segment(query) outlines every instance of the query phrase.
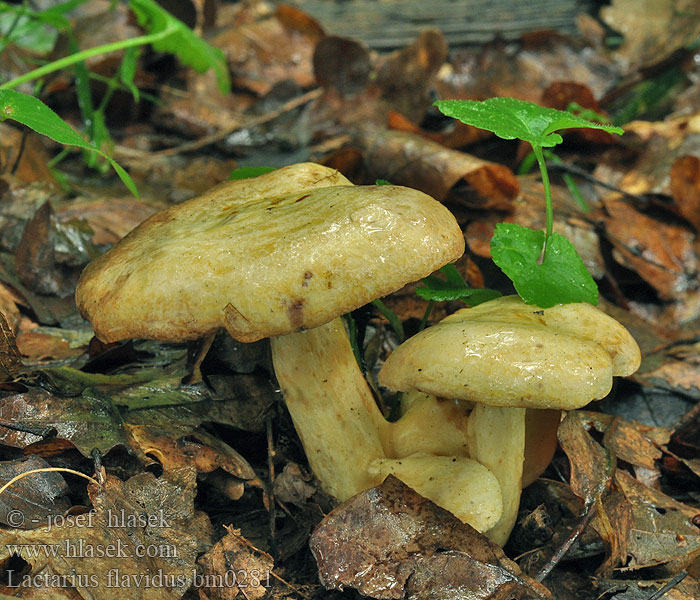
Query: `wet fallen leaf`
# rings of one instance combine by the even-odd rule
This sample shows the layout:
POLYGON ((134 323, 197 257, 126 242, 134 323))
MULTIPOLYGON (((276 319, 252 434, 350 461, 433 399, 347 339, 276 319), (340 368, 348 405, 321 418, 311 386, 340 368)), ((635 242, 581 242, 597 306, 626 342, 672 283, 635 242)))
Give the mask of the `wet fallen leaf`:
POLYGON ((419 135, 444 146, 450 148, 460 148, 492 136, 491 132, 477 128, 457 120, 450 124, 450 128, 444 131, 438 132, 429 131, 422 129, 402 114, 397 112, 389 112, 387 123, 387 127, 392 130, 403 131, 419 135))
POLYGON ((315 530, 309 542, 319 568, 319 578, 327 589, 355 588, 363 595, 375 598, 402 598, 414 600, 440 597, 445 600, 456 598, 487 599, 552 598, 547 589, 520 573, 517 565, 506 558, 499 547, 443 509, 423 498, 391 475, 381 486, 361 493, 342 504, 328 515, 315 530))
POLYGON ((92 242, 96 245, 102 245, 113 244, 147 218, 157 211, 157 207, 152 205, 130 199, 114 198, 105 198, 99 201, 87 202, 77 202, 61 208, 57 211, 58 217, 63 221, 68 221, 74 219, 84 219, 93 231, 92 242))
POLYGON ((49 155, 39 135, 26 130, 22 131, 6 123, 0 123, 0 165, 4 165, 4 169, 8 170, 21 181, 31 183, 42 181, 49 183, 51 187, 56 185, 55 179, 47 165, 49 159, 49 155))
POLYGON ((13 330, 2 312, 0 312, 0 382, 10 380, 14 378, 22 368, 22 361, 13 330))
POLYGON ((372 67, 369 51, 363 45, 352 39, 335 36, 326 36, 316 45, 313 56, 313 67, 316 80, 323 87, 333 86, 341 96, 351 96, 360 92, 367 87, 372 67))
POLYGON ((585 414, 579 411, 570 411, 559 426, 558 433, 559 443, 569 459, 571 466, 571 479, 570 483, 572 491, 581 498, 587 510, 591 508, 610 485, 615 469, 615 459, 607 450, 594 441, 588 431, 590 427, 585 414))
POLYGON ((242 87, 260 96, 266 95, 272 88, 275 83, 292 78, 300 87, 310 87, 314 82, 312 67, 312 56, 315 46, 324 34, 320 25, 310 26, 308 20, 299 15, 299 9, 285 7, 277 11, 274 15, 256 22, 238 27, 230 27, 212 37, 210 42, 224 51, 231 71, 234 75, 232 82, 234 86, 242 87))
POLYGON ((463 202, 469 206, 484 209, 509 210, 519 191, 519 185, 513 173, 505 166, 480 159, 474 156, 443 147, 436 143, 414 134, 404 132, 365 128, 358 133, 358 142, 364 150, 364 163, 371 179, 387 179, 393 184, 419 189, 441 201, 447 200, 463 202))
POLYGON ((635 272, 655 289, 663 300, 672 300, 689 290, 697 289, 699 284, 696 275, 698 267, 698 258, 693 245, 695 236, 686 226, 668 221, 664 222, 644 214, 631 205, 628 200, 617 195, 604 198, 604 204, 608 215, 605 219, 606 236, 615 248, 614 256, 617 261, 635 272))
POLYGON ((700 195, 700 156, 685 155, 676 159, 671 168, 670 177, 670 187, 672 195, 680 213, 694 228, 696 232, 700 232, 700 203, 698 199, 700 195))
MULTIPOLYGON (((68 498, 68 487, 60 472, 39 472, 30 474, 16 481, 0 495, 0 522, 11 527, 25 529, 36 529, 46 525, 50 517, 62 514, 72 506, 68 498)), ((28 457, 0 463, 0 485, 4 485, 16 476, 27 471, 51 467, 51 465, 39 457, 31 455, 28 457)))
POLYGON ((447 44, 441 32, 436 29, 425 29, 412 44, 383 58, 377 68, 375 84, 382 90, 382 99, 396 110, 413 120, 420 120, 430 103, 428 87, 447 58, 448 50, 447 44))
POLYGON ((167 473, 157 479, 151 473, 143 473, 123 482, 112 476, 107 476, 104 486, 91 485, 88 489, 94 508, 82 521, 72 521, 72 526, 62 525, 57 521, 55 527, 31 531, 5 530, 0 559, 6 561, 10 553, 8 544, 23 545, 17 552, 32 566, 27 580, 16 572, 10 575, 18 587, 43 588, 68 587, 96 600, 113 600, 116 588, 120 598, 161 599, 180 598, 194 581, 196 556, 211 546, 211 525, 206 515, 194 509, 196 478, 193 469, 182 469, 167 473), (67 577, 63 586, 55 585, 56 580, 51 578, 51 573, 67 577), (42 543, 56 551, 32 553, 32 548, 38 548, 42 543))
POLYGON ((637 69, 661 62, 675 51, 692 43, 700 34, 700 16, 697 11, 697 4, 692 0, 613 0, 611 5, 601 9, 601 17, 606 24, 624 35, 623 45, 617 50, 617 56, 625 62, 625 66, 627 70, 637 69))
POLYGON ((615 485, 626 498, 632 513, 632 517, 627 542, 629 558, 627 568, 640 569, 648 567, 663 567, 666 573, 674 574, 700 557, 700 528, 691 521, 698 513, 697 509, 677 501, 659 491, 644 485, 628 474, 619 470, 615 475, 615 485))
POLYGON ((241 535, 241 531, 227 526, 225 536, 197 561, 201 574, 203 584, 198 591, 200 600, 230 600, 241 596, 247 600, 258 600, 266 596, 274 581, 271 577, 274 561, 270 555, 257 549, 241 535), (206 583, 215 583, 220 581, 224 585, 206 585, 206 583))
POLYGON ((588 87, 595 97, 602 97, 618 77, 619 67, 611 63, 604 53, 592 48, 581 52, 581 41, 550 31, 544 31, 525 36, 514 42, 496 40, 475 49, 455 49, 451 54, 450 61, 451 69, 441 71, 436 87, 443 98, 483 99, 494 96, 512 97, 537 103, 541 101, 541 94, 549 85, 557 81, 574 81, 588 87))

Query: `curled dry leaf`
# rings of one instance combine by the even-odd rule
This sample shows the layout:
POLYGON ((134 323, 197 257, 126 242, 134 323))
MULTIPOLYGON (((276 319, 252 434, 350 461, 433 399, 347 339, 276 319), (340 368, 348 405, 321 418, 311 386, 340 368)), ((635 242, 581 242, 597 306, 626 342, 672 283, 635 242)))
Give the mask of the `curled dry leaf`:
POLYGON ((460 148, 465 146, 492 136, 491 132, 477 128, 457 120, 454 120, 449 130, 438 132, 427 131, 422 129, 402 114, 397 112, 389 112, 387 123, 387 127, 392 130, 403 131, 419 135, 448 148, 460 148))
POLYGON ((559 441, 562 448, 567 455, 571 464, 571 489, 583 501, 586 511, 591 508, 610 485, 615 468, 615 459, 607 450, 594 441, 588 432, 589 428, 585 414, 578 411, 570 411, 559 426, 558 433, 559 441))
POLYGON ((474 599, 551 599, 549 592, 542 586, 521 573, 517 565, 507 558, 500 548, 446 511, 422 497, 390 475, 381 486, 358 494, 331 512, 314 531, 309 544, 318 564, 320 580, 327 589, 355 588, 362 594, 373 598, 388 599, 426 600, 433 597, 448 600, 468 597, 474 599))
POLYGON ((371 178, 385 178, 394 184, 418 189, 444 202, 452 192, 458 200, 470 206, 485 209, 510 210, 519 190, 518 182, 511 170, 502 165, 489 162, 468 154, 449 149, 415 134, 398 131, 365 128, 358 133, 357 141, 364 150, 364 161, 371 178), (463 190, 454 191, 457 186, 464 186, 463 190))
POLYGON ((204 582, 212 584, 199 591, 200 600, 232 600, 237 597, 242 597, 248 600, 259 600, 267 594, 272 584, 271 572, 274 566, 273 558, 268 554, 255 548, 241 533, 239 529, 226 527, 227 533, 211 550, 199 558, 197 563, 204 582), (214 585, 219 581, 224 582, 224 585, 214 585))

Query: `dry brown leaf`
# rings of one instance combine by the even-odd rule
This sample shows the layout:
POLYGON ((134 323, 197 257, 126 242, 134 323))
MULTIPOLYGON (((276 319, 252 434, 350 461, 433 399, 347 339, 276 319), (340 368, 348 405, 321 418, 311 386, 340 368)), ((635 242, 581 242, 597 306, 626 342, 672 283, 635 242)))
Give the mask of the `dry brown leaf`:
POLYGON ((327 515, 311 536, 310 545, 318 565, 320 581, 328 589, 356 588, 362 595, 384 599, 425 600, 438 597, 443 600, 462 599, 467 588, 472 599, 551 599, 549 592, 542 586, 521 573, 517 565, 507 558, 499 547, 443 509, 422 497, 391 475, 380 486, 354 496, 327 515))
POLYGON ((76 202, 58 210, 58 216, 64 223, 73 219, 84 219, 94 232, 92 240, 94 244, 99 245, 113 244, 158 210, 158 207, 134 200, 114 198, 107 198, 94 202, 76 202))
POLYGON ((571 466, 571 479, 570 483, 572 491, 581 498, 587 511, 594 505, 609 486, 615 469, 615 459, 610 453, 593 439, 589 433, 590 422, 585 413, 578 411, 570 411, 559 426, 558 436, 561 447, 568 456, 571 466))
POLYGON ((259 600, 265 596, 272 584, 271 573, 275 563, 270 555, 257 549, 241 535, 241 530, 226 526, 227 534, 197 561, 203 582, 215 585, 203 585, 198 590, 200 600, 231 600, 237 597, 242 597, 246 600, 259 600))
POLYGON ((395 185, 402 185, 423 191, 440 201, 444 201, 451 195, 451 200, 458 200, 472 207, 483 209, 510 210, 519 190, 519 185, 511 170, 502 165, 486 161, 471 155, 446 148, 436 143, 411 133, 365 128, 358 133, 358 143, 364 150, 364 163, 371 179, 383 178, 395 185), (465 190, 454 190, 459 185, 464 186, 465 190))
POLYGON ((392 130, 403 131, 419 135, 446 147, 455 149, 460 148, 472 143, 491 137, 491 133, 485 130, 474 127, 458 121, 454 121, 451 128, 447 131, 433 132, 422 129, 400 113, 393 111, 389 113, 387 121, 387 127, 392 130))
POLYGON ((0 311, 0 382, 11 380, 18 374, 22 367, 22 361, 13 330, 5 317, 4 313, 0 311))
POLYGON ((85 347, 71 347, 69 341, 62 337, 59 332, 52 333, 48 333, 44 331, 30 331, 21 331, 17 337, 17 346, 22 356, 26 357, 30 361, 35 363, 50 359, 64 359, 80 355, 84 352, 85 347))
POLYGON ((28 130, 23 131, 7 123, 0 123, 0 162, 3 172, 11 172, 18 180, 29 183, 40 181, 49 183, 51 187, 57 186, 56 180, 47 165, 50 157, 48 152, 44 146, 42 137, 28 130))
POLYGON ((700 160, 699 156, 686 155, 677 158, 671 167, 670 178, 670 188, 676 205, 680 213, 694 228, 696 232, 700 232, 700 160))
MULTIPOLYGON (((26 476, 16 481, 0 495, 0 522, 15 528, 33 530, 47 525, 51 517, 64 514, 71 506, 68 496, 68 486, 59 472, 38 472, 26 476)), ((34 455, 12 461, 0 462, 0 487, 16 476, 27 471, 51 467, 46 461, 34 455)))
POLYGON ((694 399, 700 399, 700 372, 698 354, 699 346, 695 343, 679 341, 678 343, 669 344, 645 356, 639 371, 634 377, 634 379, 648 385, 669 390, 694 399))
POLYGON ((312 57, 315 46, 324 35, 320 26, 310 27, 308 19, 290 15, 289 11, 284 9, 272 16, 251 24, 228 28, 212 37, 209 42, 218 47, 224 52, 233 75, 233 84, 248 90, 259 96, 266 95, 275 84, 288 79, 293 79, 300 87, 309 88, 314 82, 312 63, 312 57))
POLYGON ((650 470, 658 469, 658 462, 662 457, 660 446, 667 444, 671 438, 672 430, 668 428, 654 427, 640 423, 627 421, 615 416, 597 412, 579 411, 580 417, 585 420, 597 431, 604 434, 603 444, 611 450, 615 457, 635 466, 650 470))
POLYGON ((674 52, 691 44, 700 34, 700 14, 697 9, 697 0, 613 0, 610 6, 602 7, 600 15, 607 25, 624 35, 624 41, 616 54, 625 64, 626 69, 631 70, 653 65, 663 61, 674 52))
POLYGON ((615 486, 624 494, 632 512, 632 517, 627 542, 629 557, 628 568, 639 569, 655 566, 663 566, 667 573, 674 574, 700 557, 700 528, 691 521, 698 513, 697 509, 679 502, 657 490, 646 486, 625 472, 618 470, 615 476, 615 486))
POLYGON ((468 49, 454 49, 451 53, 451 68, 441 70, 436 86, 440 96, 446 98, 483 99, 494 96, 512 97, 539 103, 543 90, 555 81, 574 81, 588 87, 595 97, 602 97, 618 76, 618 69, 604 53, 591 49, 582 52, 581 41, 549 31, 534 33, 524 37, 518 42, 498 40, 482 46, 476 51, 468 49))
POLYGON ((320 86, 326 87, 333 86, 341 96, 352 96, 362 91, 367 87, 372 66, 369 52, 366 47, 353 39, 334 36, 326 36, 316 45, 313 56, 313 64, 315 77, 320 86))
POLYGON ((0 422, 13 423, 18 429, 0 428, 0 440, 3 444, 17 448, 24 448, 42 439, 40 433, 55 429, 57 438, 68 440, 87 457, 95 447, 104 454, 116 445, 130 445, 121 425, 121 418, 108 400, 84 396, 71 398, 55 396, 38 388, 33 388, 25 393, 13 394, 0 399, 0 422))
POLYGON ((14 572, 15 583, 29 587, 69 587, 80 591, 82 596, 98 600, 113 600, 116 592, 121 599, 168 600, 181 597, 194 581, 196 556, 211 546, 211 525, 206 514, 193 510, 197 476, 190 468, 162 474, 157 480, 151 473, 143 473, 124 482, 107 475, 104 487, 92 484, 88 490, 95 509, 79 520, 68 520, 63 524, 56 520, 53 527, 30 531, 4 530, 0 559, 7 560, 10 550, 6 544, 24 545, 18 552, 33 567, 28 579, 22 579, 20 573, 14 572), (52 584, 51 573, 67 577, 63 586, 52 584), (54 550, 43 552, 41 544, 54 550))
POLYGON ((192 432, 189 436, 179 437, 171 431, 167 431, 157 427, 138 425, 133 425, 126 423, 125 427, 129 433, 133 443, 138 445, 143 453, 157 459, 166 471, 187 466, 195 467, 198 473, 208 473, 220 468, 237 478, 249 481, 255 477, 255 473, 250 465, 239 453, 219 439, 201 430, 192 432))
POLYGON ((670 222, 662 222, 638 211, 628 200, 617 195, 605 198, 604 203, 608 215, 605 219, 606 235, 615 248, 613 255, 617 261, 635 272, 655 289, 662 300, 672 300, 680 297, 689 290, 696 290, 699 286, 697 275, 699 264, 693 243, 696 236, 686 227, 670 222))
POLYGON ((382 90, 381 97, 392 109, 406 115, 410 120, 419 121, 423 116, 426 109, 430 104, 429 87, 447 57, 448 49, 445 39, 438 29, 427 29, 422 31, 414 42, 405 48, 394 52, 381 59, 377 69, 375 84, 382 90))

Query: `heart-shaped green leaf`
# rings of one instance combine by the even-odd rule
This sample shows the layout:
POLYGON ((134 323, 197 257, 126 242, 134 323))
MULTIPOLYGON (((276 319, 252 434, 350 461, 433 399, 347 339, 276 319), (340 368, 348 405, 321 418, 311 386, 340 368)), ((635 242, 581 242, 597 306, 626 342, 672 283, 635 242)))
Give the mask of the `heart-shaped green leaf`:
POLYGON ((562 138, 555 131, 572 128, 584 128, 601 129, 612 133, 623 134, 622 128, 593 122, 567 112, 539 106, 529 102, 512 98, 496 97, 481 101, 455 100, 442 100, 434 103, 442 113, 473 126, 491 131, 499 137, 506 139, 519 139, 529 142, 532 146, 551 147, 562 142, 562 138))
POLYGON ((554 232, 548 240, 544 260, 539 261, 545 238, 544 232, 509 223, 498 223, 491 244, 491 254, 494 261, 512 281, 517 292, 526 303, 548 308, 555 305, 576 302, 587 302, 594 305, 598 303, 598 287, 574 247, 567 238, 554 232))

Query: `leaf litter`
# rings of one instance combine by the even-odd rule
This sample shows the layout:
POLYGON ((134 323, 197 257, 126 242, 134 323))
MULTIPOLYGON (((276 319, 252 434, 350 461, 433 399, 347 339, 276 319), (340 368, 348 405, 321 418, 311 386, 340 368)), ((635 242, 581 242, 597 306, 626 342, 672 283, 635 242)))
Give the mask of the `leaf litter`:
MULTIPOLYGON (((136 82, 161 98, 148 122, 143 107, 126 94, 110 104, 111 120, 120 123, 116 147, 146 194, 137 201, 91 180, 75 152, 60 165, 79 195, 62 192, 45 161, 56 150, 41 138, 2 123, 0 194, 0 309, 3 315, 0 354, 0 480, 34 468, 63 466, 98 475, 99 486, 56 472, 29 474, 0 495, 2 591, 16 597, 113 598, 103 579, 116 569, 125 578, 119 596, 146 598, 284 598, 337 597, 319 587, 353 587, 367 597, 592 598, 646 600, 671 580, 665 597, 683 600, 700 596, 698 399, 700 384, 697 356, 700 316, 698 281, 699 173, 697 76, 692 46, 700 21, 687 2, 660 2, 652 14, 617 0, 597 14, 580 17, 581 37, 539 32, 478 47, 448 48, 438 30, 423 33, 408 47, 381 56, 354 40, 334 38, 302 10, 253 3, 215 4, 208 39, 226 55, 236 88, 224 97, 213 74, 197 75, 182 65, 137 61, 136 82), (237 159, 242 166, 277 165, 309 158, 338 166, 357 184, 381 179, 426 190, 453 210, 467 236, 469 253, 457 266, 467 281, 511 291, 495 271, 488 246, 498 221, 542 228, 541 193, 530 177, 515 174, 525 148, 441 119, 429 105, 438 98, 514 97, 564 111, 572 101, 610 117, 628 132, 620 141, 572 130, 557 151, 589 209, 583 210, 559 176, 553 176, 556 228, 572 240, 600 285, 605 308, 630 327, 643 349, 643 365, 600 406, 631 398, 647 403, 648 415, 664 413, 665 427, 600 412, 571 412, 561 424, 559 450, 545 476, 524 491, 519 522, 504 552, 393 479, 335 509, 306 470, 303 451, 277 395, 264 349, 234 349, 217 340, 191 382, 193 348, 140 342, 100 348, 71 300, 76 276, 87 262, 159 208, 192 197, 228 177, 237 159), (80 542, 83 548, 154 548, 152 557, 76 557, 65 551, 80 542), (153 523, 108 527, 111 514, 152 517, 153 523), (181 577, 182 585, 146 587, 144 577, 181 577), (623 37, 619 49, 606 48, 606 32, 597 17, 623 37), (27 556, 39 544, 57 545, 57 556, 27 556), (23 529, 8 518, 13 509, 40 527, 23 529), (662 392, 676 399, 673 408, 654 407, 662 392), (37 577, 23 588, 12 587, 11 577, 37 577), (552 569, 540 585, 533 580, 548 563, 552 569), (14 559, 5 544, 25 544, 14 559), (550 563, 566 542, 571 546, 555 565, 550 563), (205 575, 216 585, 190 587, 205 575), (619 113, 637 119, 631 123, 614 120, 619 113), (234 572, 235 585, 217 585, 234 572)), ((413 331, 424 310, 410 287, 385 301, 413 331)), ((375 363, 392 341, 381 318, 365 318, 367 354, 375 363)), ((76 120, 77 110, 65 91, 73 76, 65 71, 45 91, 59 115, 76 120)), ((95 44, 115 39, 110 27, 95 28, 95 44)), ((134 21, 120 21, 120 37, 135 36, 134 21)), ((112 14, 97 10, 96 23, 113 23, 112 14)), ((113 62, 89 65, 102 74, 113 62)), ((456 309, 447 302, 435 315, 456 309)))

